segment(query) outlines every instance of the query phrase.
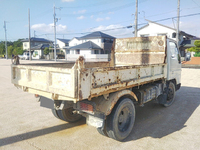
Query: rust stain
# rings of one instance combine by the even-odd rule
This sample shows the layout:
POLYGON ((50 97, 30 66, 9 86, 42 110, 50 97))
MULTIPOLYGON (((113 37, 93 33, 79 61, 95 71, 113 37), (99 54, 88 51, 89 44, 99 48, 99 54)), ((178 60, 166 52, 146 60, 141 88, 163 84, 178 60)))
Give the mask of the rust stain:
POLYGON ((79 89, 79 99, 82 99, 83 98, 82 93, 81 89, 80 91, 79 89))

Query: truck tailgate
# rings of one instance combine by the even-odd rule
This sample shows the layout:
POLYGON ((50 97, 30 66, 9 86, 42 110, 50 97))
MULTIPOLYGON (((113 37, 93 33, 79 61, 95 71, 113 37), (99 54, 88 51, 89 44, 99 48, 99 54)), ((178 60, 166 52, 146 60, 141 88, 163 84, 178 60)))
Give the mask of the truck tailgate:
POLYGON ((12 71, 11 69, 12 75, 12 83, 21 88, 25 91, 36 94, 40 94, 53 99, 62 99, 60 98, 67 100, 73 99, 77 97, 76 93, 77 75, 77 70, 69 68, 63 68, 54 66, 54 67, 45 66, 29 65, 12 65, 12 71))

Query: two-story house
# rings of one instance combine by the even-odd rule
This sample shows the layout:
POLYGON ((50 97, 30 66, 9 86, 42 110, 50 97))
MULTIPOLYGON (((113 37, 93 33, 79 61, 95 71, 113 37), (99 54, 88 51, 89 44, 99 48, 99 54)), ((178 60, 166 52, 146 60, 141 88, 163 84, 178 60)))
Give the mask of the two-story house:
POLYGON ((69 47, 69 41, 71 40, 67 39, 61 39, 57 38, 57 44, 59 48, 59 53, 61 53, 65 55, 65 51, 66 52, 64 48, 67 47, 69 47))
POLYGON ((93 32, 84 36, 78 38, 76 37, 69 41, 69 46, 70 54, 102 54, 106 54, 110 53, 113 41, 116 38, 114 37, 99 31, 95 32, 93 32))
POLYGON ((102 54, 101 56, 104 56, 108 58, 108 55, 111 51, 112 44, 115 38, 115 37, 109 35, 99 31, 95 32, 93 32, 84 36, 80 37, 75 37, 69 41, 69 47, 65 47, 66 51, 66 54, 68 54, 68 58, 73 56, 75 57, 79 55, 83 55, 85 57, 96 56, 94 55, 101 57, 97 54, 102 54))
MULTIPOLYGON (((43 50, 47 47, 51 47, 49 46, 52 45, 53 42, 49 40, 42 38, 38 38, 32 37, 30 40, 31 49, 32 53, 32 58, 34 59, 38 59, 42 58, 43 54, 43 50)), ((29 39, 27 38, 28 39, 23 39, 22 41, 23 45, 23 49, 24 51, 29 50, 29 39)))

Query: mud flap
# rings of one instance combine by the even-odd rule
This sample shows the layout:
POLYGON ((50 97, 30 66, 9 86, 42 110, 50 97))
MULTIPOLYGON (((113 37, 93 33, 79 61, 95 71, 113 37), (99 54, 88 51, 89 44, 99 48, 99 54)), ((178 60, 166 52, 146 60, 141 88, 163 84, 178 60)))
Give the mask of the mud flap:
POLYGON ((160 95, 159 95, 157 99, 159 104, 165 104, 167 101, 167 95, 168 94, 164 93, 160 95))
POLYGON ((54 109, 54 101, 48 98, 41 96, 40 99, 40 106, 43 107, 51 109, 54 109))

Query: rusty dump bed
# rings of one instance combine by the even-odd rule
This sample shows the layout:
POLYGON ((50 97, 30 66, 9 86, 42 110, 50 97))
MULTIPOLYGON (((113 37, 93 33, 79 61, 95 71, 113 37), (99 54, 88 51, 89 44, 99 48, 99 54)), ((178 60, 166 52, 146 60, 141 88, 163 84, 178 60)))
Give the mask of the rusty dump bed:
POLYGON ((167 74, 167 66, 165 62, 166 39, 165 35, 160 37, 136 38, 116 39, 112 47, 111 60, 110 62, 85 62, 83 57, 79 57, 75 63, 66 63, 44 64, 27 64, 13 65, 11 66, 12 70, 12 83, 16 86, 20 88, 24 91, 40 95, 56 100, 68 100, 77 101, 85 99, 91 99, 91 98, 106 94, 120 90, 129 88, 154 81, 159 80, 166 78, 167 74))

